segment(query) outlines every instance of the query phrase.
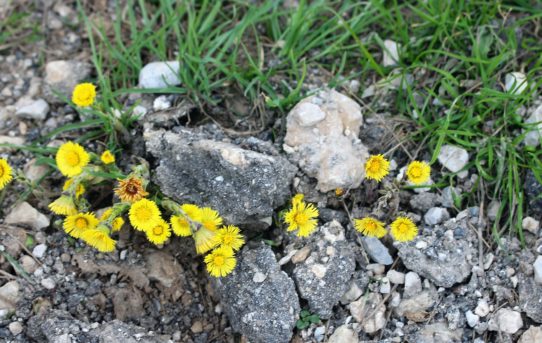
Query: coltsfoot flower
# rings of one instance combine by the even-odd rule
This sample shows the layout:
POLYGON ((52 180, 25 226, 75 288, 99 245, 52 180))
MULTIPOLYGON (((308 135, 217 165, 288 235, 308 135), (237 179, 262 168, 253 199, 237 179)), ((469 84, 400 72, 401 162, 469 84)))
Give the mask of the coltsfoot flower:
POLYGON ((183 237, 187 237, 192 235, 192 231, 190 227, 190 223, 188 219, 185 217, 181 215, 173 215, 170 219, 171 226, 175 235, 183 237))
POLYGON ((80 107, 84 107, 91 106, 94 102, 96 95, 96 87, 91 83, 82 83, 75 86, 72 95, 72 101, 76 106, 80 107))
POLYGON ((389 174, 389 170, 390 162, 386 159, 385 159, 383 155, 379 154, 380 155, 371 155, 367 161, 365 165, 365 171, 367 179, 372 179, 380 182, 385 176, 389 174))
POLYGON ((430 166, 426 162, 420 161, 412 161, 408 166, 406 172, 407 177, 410 182, 416 185, 420 185, 425 183, 429 180, 430 176, 430 166))
POLYGON ((318 209, 312 204, 306 204, 303 200, 304 196, 301 194, 297 194, 292 200, 292 207, 285 215, 284 219, 288 226, 287 231, 294 231, 298 229, 297 236, 302 237, 306 237, 315 231, 318 223, 317 218, 319 214, 318 209))
POLYGON ((0 190, 2 189, 13 179, 12 170, 11 166, 8 163, 6 159, 0 158, 0 190))
POLYGON ((145 231, 148 229, 152 229, 162 221, 162 219, 160 216, 160 211, 158 207, 155 202, 147 199, 141 199, 131 205, 129 212, 129 218, 132 225, 136 230, 145 231))
POLYGON ((222 219, 217 211, 212 209, 208 207, 205 207, 201 209, 201 217, 200 222, 205 229, 212 231, 216 231, 221 224, 222 226, 223 219, 222 219))
POLYGON ((108 232, 108 228, 104 226, 99 226, 95 229, 89 229, 82 233, 81 238, 84 241, 89 245, 101 252, 111 252, 115 250, 116 241, 111 238, 108 232))
POLYGON ((77 213, 77 209, 75 204, 73 198, 67 195, 62 195, 57 199, 48 205, 49 209, 54 213, 58 215, 63 215, 67 216, 69 215, 73 215, 77 213))
POLYGON ((219 243, 217 236, 217 230, 210 230, 202 226, 194 234, 194 238, 196 249, 197 254, 203 254, 216 247, 219 243))
POLYGON ((96 228, 99 222, 93 213, 87 213, 79 213, 72 215, 68 216, 64 221, 63 226, 65 232, 75 238, 80 238, 83 233, 89 230, 96 228))
POLYGON ((223 277, 228 275, 235 269, 236 265, 236 260, 232 249, 224 247, 219 247, 207 255, 204 260, 207 266, 207 270, 211 276, 216 277, 223 277))
POLYGON ((410 218, 406 217, 399 217, 392 222, 390 226, 391 228, 391 234, 395 240, 401 242, 405 242, 413 240, 417 236, 418 232, 418 228, 410 218))
POLYGON ((134 176, 131 176, 123 180, 119 180, 119 185, 114 189, 115 193, 122 201, 127 202, 133 203, 142 199, 148 195, 144 188, 142 179, 134 176))
POLYGON ((365 236, 374 237, 380 238, 386 235, 387 231, 384 226, 384 223, 373 218, 369 217, 367 217, 360 219, 354 219, 354 226, 357 231, 365 235, 365 236))
POLYGON ((65 143, 61 145, 57 152, 56 157, 56 162, 57 166, 62 174, 68 177, 76 176, 80 174, 85 166, 89 163, 90 157, 83 147, 76 143, 70 141, 65 143))
POLYGON ((229 225, 218 230, 217 235, 217 239, 221 247, 227 247, 235 251, 239 250, 245 242, 244 237, 240 234, 240 230, 237 226, 229 225))
POLYGON ((146 235, 148 240, 153 243, 157 245, 162 244, 167 241, 171 234, 171 230, 169 224, 162 219, 159 223, 152 228, 145 230, 146 235))
POLYGON ((120 230, 124 224, 124 218, 120 217, 116 217, 118 218, 113 219, 113 223, 111 223, 112 232, 115 232, 120 231, 120 230))
POLYGON ((114 154, 109 150, 105 150, 102 154, 100 158, 103 163, 107 165, 110 164, 114 163, 116 160, 114 154))

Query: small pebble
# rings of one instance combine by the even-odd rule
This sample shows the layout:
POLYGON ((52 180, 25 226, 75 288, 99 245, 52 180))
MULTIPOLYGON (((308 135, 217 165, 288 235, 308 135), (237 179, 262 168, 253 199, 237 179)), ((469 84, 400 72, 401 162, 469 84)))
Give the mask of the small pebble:
POLYGON ((17 321, 13 321, 15 322, 11 322, 8 327, 10 332, 15 336, 19 335, 23 330, 23 327, 21 323, 17 321))

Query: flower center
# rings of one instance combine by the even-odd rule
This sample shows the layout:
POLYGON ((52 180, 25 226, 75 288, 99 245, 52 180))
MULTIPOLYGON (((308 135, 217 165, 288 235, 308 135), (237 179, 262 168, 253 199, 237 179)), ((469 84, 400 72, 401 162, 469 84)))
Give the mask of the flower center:
POLYGON ((70 165, 71 166, 76 166, 80 163, 80 159, 78 154, 76 152, 72 151, 67 151, 65 157, 66 163, 70 165))
POLYGON ((137 195, 138 193, 138 187, 136 185, 132 184, 128 184, 126 187, 126 193, 130 194, 131 195, 137 195))
POLYGON ((147 207, 142 207, 138 209, 137 214, 137 218, 141 221, 148 221, 152 216, 152 211, 147 207))
POLYGON ((218 255, 214 257, 214 261, 213 261, 216 266, 220 267, 224 265, 225 264, 225 260, 224 256, 218 255))
POLYGON ((153 234, 159 236, 163 234, 164 232, 163 227, 160 225, 153 227, 153 234))
POLYGON ((415 168, 412 168, 410 173, 411 173, 412 176, 416 178, 421 177, 422 173, 421 168, 417 167, 413 167, 415 168))
POLYGON ((407 224, 403 223, 401 223, 398 228, 400 230, 398 231, 404 232, 408 231, 409 226, 407 224))
POLYGON ((375 173, 379 171, 380 169, 380 163, 376 161, 373 161, 369 166, 369 171, 373 173, 375 173))
POLYGON ((232 235, 225 235, 223 238, 223 243, 227 245, 228 245, 232 244, 234 239, 232 235))
POLYGON ((75 222, 75 226, 79 229, 84 229, 88 227, 88 220, 84 218, 77 218, 75 222))
POLYGON ((299 224, 303 224, 307 222, 308 218, 306 214, 302 212, 297 212, 295 216, 295 222, 299 224))
POLYGON ((370 221, 367 225, 367 228, 372 231, 376 230, 376 225, 375 223, 371 221, 371 223, 370 221))

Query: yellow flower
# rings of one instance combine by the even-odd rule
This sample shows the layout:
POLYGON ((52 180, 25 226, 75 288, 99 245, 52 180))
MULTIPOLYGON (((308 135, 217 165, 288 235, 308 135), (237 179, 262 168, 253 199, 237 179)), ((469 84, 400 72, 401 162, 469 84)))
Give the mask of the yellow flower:
POLYGON ((343 195, 344 195, 345 192, 343 188, 336 188, 335 191, 335 196, 339 197, 343 195))
POLYGON ((100 158, 103 163, 107 165, 108 164, 114 163, 116 160, 114 154, 110 153, 112 152, 108 150, 105 150, 102 154, 100 158))
POLYGON ((179 216, 175 215, 173 215, 170 219, 172 229, 176 236, 187 237, 192 235, 192 233, 189 220, 185 217, 180 215, 179 216))
POLYGON ((219 226, 222 225, 223 219, 220 217, 218 212, 208 207, 205 207, 201 209, 201 217, 200 221, 203 226, 207 229, 211 231, 216 231, 219 226))
POLYGON ((82 83, 75 86, 72 95, 72 101, 76 106, 80 107, 84 107, 91 106, 94 102, 96 95, 96 88, 93 84, 89 83, 82 83))
POLYGON ((155 202, 147 199, 141 199, 131 205, 129 212, 129 216, 130 222, 135 229, 142 231, 153 228, 160 223, 161 219, 160 215, 160 211, 158 207, 155 202))
MULTIPOLYGON (((83 184, 81 183, 79 183, 76 188, 75 193, 76 198, 79 198, 86 190, 83 184)), ((66 180, 63 186, 63 191, 68 191, 71 185, 73 184, 74 180, 75 179, 71 178, 66 180)))
POLYGON ((100 217, 100 221, 107 221, 113 212, 113 208, 111 207, 105 210, 100 217))
POLYGON ((202 210, 198 206, 191 204, 183 204, 181 207, 182 211, 193 221, 200 222, 201 220, 202 214, 202 210))
POLYGON ((152 228, 146 230, 146 235, 148 240, 153 243, 157 245, 162 244, 167 241, 167 240, 171 235, 171 230, 169 224, 163 220, 162 219, 159 223, 152 228))
POLYGON ((94 229, 98 224, 98 219, 91 213, 79 213, 69 216, 64 220, 63 227, 66 233, 70 235, 75 238, 80 238, 83 233, 88 230, 94 229))
POLYGON ((123 201, 132 203, 142 199, 148 195, 143 186, 143 182, 141 179, 134 176, 131 176, 123 180, 119 180, 119 185, 115 189, 115 194, 123 201))
POLYGON ((6 159, 0 158, 0 190, 4 188, 12 179, 13 178, 12 173, 12 169, 10 165, 8 164, 6 159))
POLYGON ((316 229, 317 225, 317 218, 319 214, 318 209, 314 205, 303 202, 303 197, 300 193, 293 198, 292 203, 292 207, 285 215, 285 221, 288 225, 287 231, 291 231, 300 230, 297 232, 297 236, 302 237, 307 237, 316 229))
POLYGON ((406 172, 407 177, 410 182, 416 185, 424 184, 429 180, 430 176, 430 166, 426 162, 414 161, 408 165, 406 172))
POLYGON ((367 161, 365 165, 365 171, 367 179, 373 179, 379 182, 387 175, 389 174, 389 168, 390 162, 386 159, 385 159, 383 155, 379 154, 380 155, 371 155, 367 161))
POLYGON ((73 215, 77 213, 77 209, 74 202, 73 198, 67 195, 62 195, 48 206, 50 210, 54 213, 58 215, 73 215))
POLYGON ((221 247, 214 250, 206 256, 204 260, 206 264, 209 274, 214 277, 223 277, 231 273, 235 269, 236 265, 236 260, 232 249, 224 247, 221 247))
POLYGON ((71 142, 64 143, 58 150, 56 156, 56 163, 59 169, 62 174, 68 177, 72 177, 80 174, 85 166, 89 163, 90 157, 83 147, 76 143, 69 141, 71 142))
POLYGON ((411 241, 416 237, 418 233, 418 229, 412 220, 407 217, 398 217, 395 221, 391 223, 391 234, 395 240, 402 242, 411 241))
POLYGON ((123 218, 122 217, 118 217, 114 219, 112 223, 112 232, 115 232, 120 231, 123 226, 125 222, 123 218))
POLYGON ((111 252, 115 250, 116 241, 109 236, 107 227, 103 226, 99 226, 97 229, 93 229, 87 230, 81 234, 81 239, 89 245, 101 252, 111 252))
POLYGON ((194 239, 196 247, 197 254, 202 254, 207 252, 217 246, 219 243, 217 239, 217 231, 208 230, 208 229, 202 226, 194 234, 194 239))
POLYGON ((360 219, 354 219, 354 226, 357 231, 367 236, 380 238, 386 235, 387 231, 385 228, 383 223, 373 218, 367 217, 360 219))
POLYGON ((236 251, 240 249, 243 244, 245 243, 244 238, 240 233, 240 229, 238 227, 231 225, 218 229, 217 239, 219 243, 222 247, 227 247, 232 249, 236 251))

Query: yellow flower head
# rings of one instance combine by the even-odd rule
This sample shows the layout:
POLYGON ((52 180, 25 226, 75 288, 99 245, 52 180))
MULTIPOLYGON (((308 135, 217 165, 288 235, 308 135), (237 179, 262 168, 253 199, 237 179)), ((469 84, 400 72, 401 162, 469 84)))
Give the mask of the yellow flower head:
POLYGON ((344 195, 345 191, 343 188, 336 188, 335 191, 335 196, 339 197, 343 195, 344 195))
POLYGON ((182 210, 192 221, 201 222, 202 213, 202 209, 196 205, 192 204, 183 204, 181 207, 182 210))
POLYGON ((312 204, 306 204, 302 199, 304 198, 299 194, 294 197, 292 201, 293 206, 285 215, 285 221, 288 226, 287 231, 293 231, 298 230, 297 235, 299 237, 306 237, 315 231, 318 222, 316 218, 318 217, 319 213, 317 208, 312 204))
POLYGON ((67 216, 69 215, 73 215, 77 213, 77 209, 75 205, 74 201, 72 197, 66 195, 62 195, 48 206, 50 210, 54 213, 58 215, 63 215, 67 216))
POLYGON ((212 231, 207 229, 206 227, 202 226, 194 234, 194 239, 196 247, 196 252, 199 254, 203 254, 216 247, 219 243, 217 236, 217 231, 212 231))
POLYGON ((111 207, 109 207, 102 213, 100 217, 100 221, 107 221, 113 212, 113 208, 111 207))
POLYGON ((109 236, 107 227, 103 226, 99 226, 98 228, 94 229, 87 230, 81 234, 81 239, 89 245, 101 252, 111 252, 115 250, 116 241, 109 236))
POLYGON ((116 232, 120 231, 123 226, 125 222, 123 218, 122 217, 118 217, 114 219, 112 223, 112 232, 116 232))
POLYGON ((108 150, 105 150, 102 154, 100 158, 103 163, 107 165, 108 164, 114 163, 116 160, 114 154, 110 153, 112 152, 108 150))
POLYGON ((80 238, 83 233, 88 230, 94 229, 98 224, 98 219, 91 213, 77 213, 69 216, 64 220, 63 227, 66 233, 70 235, 75 238, 80 238))
POLYGON ((142 199, 149 194, 146 192, 143 185, 143 181, 139 178, 134 176, 131 176, 123 180, 119 180, 119 185, 115 189, 115 194, 123 201, 132 203, 142 199))
POLYGON ((82 172, 83 168, 89 163, 90 157, 83 147, 76 143, 70 141, 65 143, 61 145, 57 152, 56 157, 56 164, 60 171, 64 176, 71 177, 78 175, 82 172))
POLYGON ((383 155, 379 154, 380 155, 371 155, 367 161, 365 165, 365 171, 367 179, 373 179, 379 182, 387 175, 389 174, 389 168, 390 162, 386 159, 385 159, 383 155))
POLYGON ((142 231, 153 228, 163 220, 160 216, 160 211, 158 207, 155 202, 147 199, 141 199, 131 205, 129 212, 129 216, 130 222, 135 229, 142 231))
POLYGON ((244 237, 240 234, 240 230, 237 226, 229 225, 218 230, 217 239, 220 245, 221 246, 230 248, 236 251, 240 249, 245 242, 244 237))
POLYGON ((76 106, 80 107, 84 107, 91 106, 94 102, 96 95, 96 88, 93 84, 89 83, 82 83, 75 86, 72 95, 72 101, 76 106))
POLYGON ((223 219, 220 217, 218 212, 208 207, 205 207, 201 209, 201 219, 200 221, 203 227, 211 231, 216 231, 219 226, 222 225, 223 219))
POLYGON ((10 165, 8 164, 6 159, 0 158, 0 190, 4 188, 12 179, 13 178, 12 173, 12 169, 10 165))
POLYGON ((187 237, 192 235, 192 233, 189 220, 185 217, 181 215, 174 215, 170 217, 171 226, 175 235, 183 237, 187 237))
POLYGON ((236 265, 236 260, 232 249, 224 247, 221 247, 214 250, 206 256, 204 260, 206 264, 209 274, 214 277, 223 277, 228 275, 235 269, 236 265))
POLYGON ((418 228, 417 227, 412 220, 407 217, 398 217, 395 221, 391 223, 391 234, 396 241, 405 242, 413 240, 417 236, 418 232, 418 228))
POLYGON ((149 241, 157 245, 162 244, 167 241, 167 240, 171 235, 171 230, 169 224, 163 220, 161 220, 158 224, 153 227, 153 228, 145 230, 147 238, 149 241))
POLYGON ((354 219, 354 226, 357 231, 367 236, 380 238, 386 235, 387 231, 385 228, 383 223, 373 218, 369 217, 367 217, 360 219, 354 219))
MULTIPOLYGON (((75 194, 76 198, 79 198, 86 190, 83 184, 82 183, 78 183, 76 187, 75 194)), ((68 191, 72 184, 73 184, 74 180, 75 179, 71 178, 66 180, 63 186, 63 191, 68 191)))
POLYGON ((420 185, 425 183, 429 180, 430 176, 430 166, 426 162, 420 161, 412 161, 408 166, 406 172, 407 177, 410 182, 416 185, 420 185))

